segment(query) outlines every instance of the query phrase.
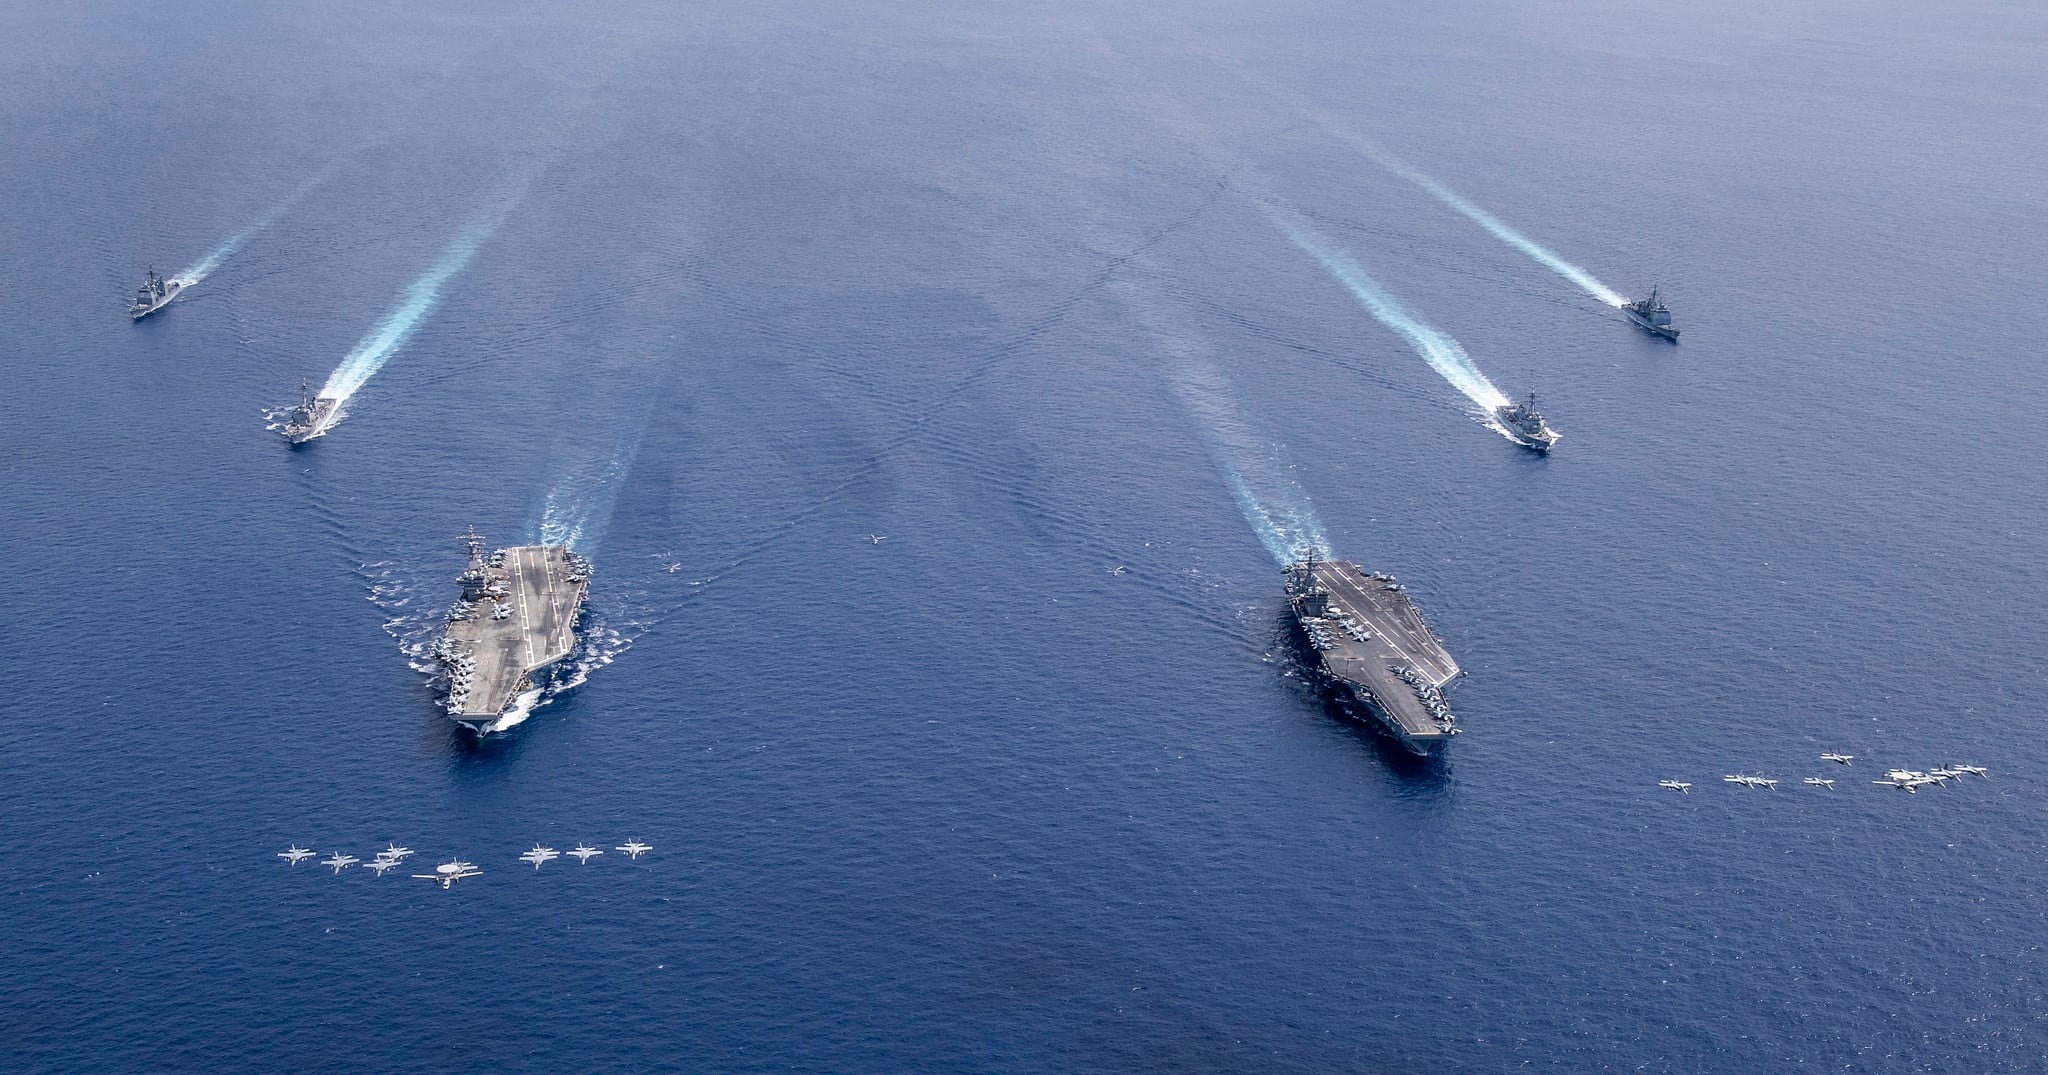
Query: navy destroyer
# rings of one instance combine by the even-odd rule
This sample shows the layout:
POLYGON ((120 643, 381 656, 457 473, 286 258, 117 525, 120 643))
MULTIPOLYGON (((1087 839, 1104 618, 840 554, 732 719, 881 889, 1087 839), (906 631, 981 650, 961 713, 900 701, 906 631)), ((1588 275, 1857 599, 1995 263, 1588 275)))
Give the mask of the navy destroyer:
POLYGON ((189 285, 184 281, 174 278, 167 279, 155 273, 153 267, 148 271, 144 284, 138 288, 135 300, 129 308, 132 320, 139 320, 162 308, 176 298, 189 285))
POLYGON ((328 397, 315 397, 308 386, 302 385, 302 402, 287 412, 281 431, 289 444, 297 446, 323 435, 345 415, 339 399, 328 397))
POLYGON ((1658 288, 1654 287, 1648 298, 1623 305, 1621 309, 1635 323, 1653 334, 1676 343, 1681 332, 1674 322, 1668 306, 1661 300, 1658 288))
POLYGON ((1345 711, 1383 732, 1414 754, 1427 756, 1440 750, 1458 731, 1455 718, 1441 697, 1441 688, 1463 674, 1391 574, 1365 572, 1356 563, 1309 559, 1285 567, 1286 589, 1296 620, 1312 654, 1312 667, 1338 695, 1345 711))
POLYGON ((552 668, 572 652, 576 642, 575 628, 592 570, 589 561, 562 545, 514 546, 483 556, 484 539, 471 528, 461 539, 469 553, 469 565, 459 577, 461 597, 448 612, 446 630, 434 653, 447 674, 447 692, 442 704, 449 717, 483 736, 504 717, 532 707, 552 668))
POLYGON ((1547 426, 1541 413, 1536 408, 1534 395, 1532 391, 1525 403, 1510 402, 1494 408, 1494 416, 1503 431, 1524 446, 1546 454, 1559 438, 1558 434, 1547 426))

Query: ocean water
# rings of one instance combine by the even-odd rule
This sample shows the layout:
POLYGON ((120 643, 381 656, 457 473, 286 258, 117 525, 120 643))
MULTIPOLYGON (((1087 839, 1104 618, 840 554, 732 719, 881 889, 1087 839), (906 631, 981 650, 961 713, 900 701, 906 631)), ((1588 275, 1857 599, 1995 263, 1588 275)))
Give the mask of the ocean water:
POLYGON ((0 1062, 8 1070, 591 1069, 953 1071, 2037 1071, 2048 1065, 2043 712, 2043 278, 2048 275, 2048 9, 2021 3, 1384 4, 711 2, 706 4, 18 5, 0 12, 0 462, 11 563, 0 577, 0 633, 12 658, 0 712, 0 1062), (452 596, 467 525, 496 541, 569 540, 597 561, 578 683, 482 746, 453 731, 411 655, 452 596), (1278 562, 1308 547, 1398 573, 1469 675, 1448 692, 1465 733, 1441 763, 1417 764, 1340 717, 1303 680, 1285 623, 1278 562), (275 859, 288 843, 366 856, 389 840, 485 869, 454 889, 275 859), (349 364, 349 416, 322 440, 287 451, 264 417, 349 364), (1471 379, 1538 398, 1564 441, 1541 459, 1485 426, 1471 379), (1585 281, 1631 296, 1661 284, 1686 332, 1675 348, 1630 327, 1585 281), (147 266, 206 277, 162 314, 130 325, 120 307, 147 266), (1991 775, 1908 796, 1869 783, 1886 766, 1987 765, 1991 775), (632 839, 656 850, 528 869, 520 850, 632 839), (1780 778, 1776 793, 1724 786, 1735 771, 1780 778))

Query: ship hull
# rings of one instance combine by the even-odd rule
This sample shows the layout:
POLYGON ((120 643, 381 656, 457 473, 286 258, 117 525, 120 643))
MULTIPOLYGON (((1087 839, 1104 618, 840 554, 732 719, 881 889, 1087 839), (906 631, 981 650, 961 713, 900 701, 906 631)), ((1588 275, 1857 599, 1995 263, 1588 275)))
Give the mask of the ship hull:
POLYGON ((1506 435, 1518 444, 1528 449, 1547 455, 1557 440, 1556 434, 1551 433, 1547 439, 1533 436, 1524 432, 1506 415, 1497 410, 1494 416, 1496 426, 1506 435))
POLYGON ((442 705, 449 718, 481 735, 512 726, 538 703, 544 689, 553 684, 578 644, 577 626, 589 576, 589 563, 563 546, 539 545, 502 549, 488 561, 473 558, 471 570, 464 575, 464 597, 450 610, 448 623, 436 652, 448 678, 442 705))
POLYGON ((1420 737, 1410 735, 1364 689, 1323 672, 1321 677, 1338 703, 1339 710, 1356 723, 1363 725, 1418 757, 1432 757, 1441 753, 1451 737, 1447 735, 1420 737))
POLYGON ((1624 309, 1624 313, 1638 326, 1658 337, 1674 343, 1678 340, 1679 332, 1677 328, 1669 326, 1660 326, 1631 310, 1624 309))
POLYGON ((1302 667, 1336 715, 1367 727, 1415 756, 1437 755, 1459 731, 1439 691, 1462 673, 1395 580, 1381 573, 1369 574, 1350 562, 1306 561, 1288 567, 1291 632, 1302 667))
POLYGON ((180 284, 168 284, 164 297, 143 309, 138 310, 131 307, 131 320, 138 321, 162 309, 182 294, 186 285, 180 284))
POLYGON ((284 435, 289 445, 297 447, 325 435, 344 415, 338 399, 323 398, 316 401, 302 425, 287 426, 284 435))

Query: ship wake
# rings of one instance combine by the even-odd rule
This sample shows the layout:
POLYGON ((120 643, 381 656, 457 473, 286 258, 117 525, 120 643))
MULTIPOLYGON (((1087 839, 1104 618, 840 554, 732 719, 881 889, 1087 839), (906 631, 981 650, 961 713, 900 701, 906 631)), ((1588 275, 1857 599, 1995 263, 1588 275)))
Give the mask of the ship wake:
POLYGON ((252 238, 270 227, 285 213, 326 182, 333 172, 331 167, 307 181, 249 225, 231 236, 205 255, 200 261, 176 274, 175 279, 188 286, 196 284, 205 279, 252 238))
POLYGON ((363 387, 416 332, 438 305, 442 289, 449 279, 463 270, 506 215, 513 204, 507 200, 466 229, 445 250, 440 260, 407 287, 402 302, 348 353, 317 394, 343 402, 363 387))
POLYGON ((1350 257, 1307 226, 1268 205, 1267 212, 1296 246, 1311 256, 1350 291, 1375 319, 1407 341, 1445 380, 1489 413, 1510 400, 1481 372, 1458 340, 1421 320, 1350 257))
POLYGON ((1627 301, 1583 268, 1572 263, 1433 178, 1376 141, 1359 134, 1289 89, 1244 69, 1241 65, 1231 64, 1241 77, 1283 100, 1325 132, 1368 158, 1380 167, 1420 189, 1508 245, 1610 306, 1622 307, 1627 301))
POLYGON ((593 558, 637 456, 652 409, 651 403, 600 458, 593 452, 580 459, 573 453, 557 453, 556 474, 538 511, 538 521, 528 527, 528 534, 537 534, 540 542, 572 548, 593 558))
POLYGON ((1417 169, 1367 139, 1338 130, 1337 134, 1390 172, 1407 180, 1505 243, 1577 286, 1599 301, 1617 308, 1627 303, 1625 298, 1605 285, 1586 270, 1573 264, 1417 169))
POLYGON ((1311 555, 1328 556, 1329 542, 1308 495, 1294 477, 1295 466, 1284 446, 1259 437, 1235 405, 1228 380, 1212 361, 1207 342, 1166 326, 1130 287, 1118 287, 1133 318, 1147 328, 1163 359, 1162 374, 1169 388, 1196 426, 1198 437, 1221 473, 1240 511, 1271 556, 1283 567, 1311 555))

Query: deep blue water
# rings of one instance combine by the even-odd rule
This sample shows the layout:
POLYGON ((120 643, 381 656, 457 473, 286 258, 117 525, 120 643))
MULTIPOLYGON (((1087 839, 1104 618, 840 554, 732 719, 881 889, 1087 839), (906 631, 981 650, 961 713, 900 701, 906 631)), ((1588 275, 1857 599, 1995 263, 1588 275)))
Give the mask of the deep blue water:
POLYGON ((2042 640, 2044 163, 2048 158, 2048 11, 2022 3, 1339 4, 902 4, 19 5, 0 12, 0 461, 10 553, 0 604, 10 668, 0 733, 0 1068, 272 1070, 288 1062, 422 1069, 2015 1071, 2048 1067, 2042 640), (585 681, 480 748, 453 732, 406 653, 450 600, 468 524, 501 543, 567 537, 596 559, 585 681), (1449 692, 1466 732, 1443 765, 1418 766, 1342 719, 1302 683, 1285 629, 1276 556, 1318 531, 1334 554, 1399 573, 1470 675, 1449 692), (1533 388, 1565 440, 1547 460, 1515 448, 1288 229, 1352 263, 1510 394, 1533 388), (1686 335, 1666 346, 1361 149, 1366 139, 1622 292, 1664 286, 1686 335), (396 337, 332 435, 287 452, 262 415, 324 379, 383 326, 396 337), (366 856, 389 839, 487 870, 454 890, 276 860, 289 842, 366 856), (130 325, 119 310, 144 268, 187 269, 230 244, 208 277, 161 315, 130 325), (1868 783, 1886 765, 1986 764, 1991 777, 1908 796, 1868 783), (656 852, 527 870, 519 850, 632 838, 656 852), (1775 795, 1722 785, 1737 770, 1784 779, 1775 795))

